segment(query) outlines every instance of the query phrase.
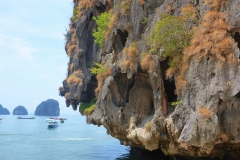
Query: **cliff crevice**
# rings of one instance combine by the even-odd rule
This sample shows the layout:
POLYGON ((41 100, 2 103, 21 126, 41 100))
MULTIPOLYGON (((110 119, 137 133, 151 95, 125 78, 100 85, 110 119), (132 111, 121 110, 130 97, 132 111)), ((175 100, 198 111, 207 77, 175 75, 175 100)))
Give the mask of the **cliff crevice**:
POLYGON ((102 125, 107 129, 107 133, 120 140, 121 144, 146 149, 150 151, 160 149, 167 155, 177 155, 195 157, 218 157, 222 158, 239 156, 240 138, 239 122, 240 108, 240 89, 239 85, 240 79, 239 57, 240 35, 240 0, 185 0, 181 1, 171 0, 158 0, 75 0, 73 15, 66 38, 66 45, 65 49, 69 59, 67 78, 63 81, 63 85, 60 89, 60 95, 65 97, 67 107, 72 106, 74 111, 84 103, 88 103, 95 98, 96 102, 91 111, 86 114, 88 124, 102 125), (99 73, 95 75, 91 71, 97 64, 101 64, 99 73), (100 16, 107 12, 107 27, 99 28, 106 23, 100 16), (101 31, 103 38, 92 35, 101 31), (165 24, 170 24, 167 30, 164 30, 165 24), (173 28, 173 32, 165 34, 165 33, 173 28), (159 33, 163 27, 164 32, 159 33), (96 38, 101 38, 97 43, 96 38), (96 20, 100 20, 97 25, 96 20), (165 36, 162 40, 160 36, 165 36), (167 44, 163 44, 166 39, 167 44))

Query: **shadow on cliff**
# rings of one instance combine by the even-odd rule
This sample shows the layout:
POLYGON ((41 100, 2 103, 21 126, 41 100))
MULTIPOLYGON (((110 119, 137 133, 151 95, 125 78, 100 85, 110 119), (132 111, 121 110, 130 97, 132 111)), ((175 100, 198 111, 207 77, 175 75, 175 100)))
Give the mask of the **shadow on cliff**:
POLYGON ((159 150, 151 151, 149 151, 137 148, 133 148, 129 149, 129 154, 124 154, 117 158, 115 159, 118 160, 221 160, 217 158, 192 158, 176 156, 165 156, 163 152, 159 150))

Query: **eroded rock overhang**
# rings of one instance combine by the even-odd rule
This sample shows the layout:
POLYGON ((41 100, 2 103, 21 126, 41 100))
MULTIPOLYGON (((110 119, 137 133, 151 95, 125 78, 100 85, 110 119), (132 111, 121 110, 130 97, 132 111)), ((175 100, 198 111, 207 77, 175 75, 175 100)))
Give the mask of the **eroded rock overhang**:
MULTIPOLYGON (((227 32, 232 38, 232 58, 235 63, 230 64, 224 62, 223 67, 218 67, 218 60, 212 56, 207 55, 198 59, 191 59, 189 63, 189 68, 186 72, 185 77, 187 84, 182 88, 181 95, 176 96, 175 92, 178 82, 174 78, 170 80, 165 80, 165 72, 168 67, 168 60, 156 55, 152 56, 155 66, 153 72, 150 74, 140 68, 141 54, 149 51, 146 35, 150 34, 154 24, 159 20, 161 14, 166 13, 173 15, 180 15, 181 9, 185 6, 190 4, 196 8, 200 23, 205 14, 213 8, 206 5, 203 0, 198 1, 194 0, 178 1, 153 1, 147 0, 142 6, 138 0, 132 0, 129 4, 129 13, 125 14, 120 14, 105 43, 103 48, 100 49, 98 45, 94 44, 93 30, 97 27, 95 21, 91 20, 94 15, 95 17, 121 3, 121 0, 107 1, 103 0, 93 1, 92 7, 81 10, 83 15, 70 25, 72 38, 67 40, 67 44, 75 45, 70 54, 66 44, 66 50, 69 55, 68 78, 72 73, 82 80, 78 83, 67 83, 67 79, 63 82, 63 86, 60 90, 61 95, 66 97, 66 106, 72 106, 75 111, 79 104, 90 102, 95 96, 94 91, 98 84, 96 77, 89 70, 94 62, 98 62, 103 63, 104 67, 112 69, 112 74, 106 77, 98 95, 95 108, 91 115, 87 115, 87 123, 91 123, 97 125, 103 125, 112 136, 120 140, 121 144, 148 149, 149 150, 161 149, 165 154, 190 156, 199 157, 221 157, 238 154, 240 137, 239 124, 240 107, 239 68, 238 62, 240 54, 239 50, 240 40, 240 30, 239 1, 230 0, 220 5, 218 12, 224 13, 226 17, 226 21, 230 27, 227 32), (133 42, 137 42, 136 46, 138 53, 133 61, 123 52, 124 48, 129 48, 133 42), (129 59, 132 66, 130 69, 122 64, 129 59), (171 102, 178 102, 181 100, 183 102, 173 106, 171 102), (76 73, 77 69, 81 71, 76 73)), ((80 2, 75 1, 75 7, 80 2)))

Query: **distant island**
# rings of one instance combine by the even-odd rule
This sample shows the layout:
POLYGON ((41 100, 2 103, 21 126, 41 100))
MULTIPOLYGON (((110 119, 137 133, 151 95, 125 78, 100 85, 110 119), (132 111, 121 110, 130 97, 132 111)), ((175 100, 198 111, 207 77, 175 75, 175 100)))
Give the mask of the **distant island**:
POLYGON ((27 109, 23 106, 20 105, 16 107, 13 111, 13 115, 28 115, 28 113, 27 109))
POLYGON ((35 115, 40 116, 58 116, 60 115, 59 102, 53 99, 48 99, 48 100, 41 102, 37 107, 35 111, 35 115))
POLYGON ((3 107, 0 103, 0 115, 10 115, 10 113, 8 109, 4 108, 3 107))

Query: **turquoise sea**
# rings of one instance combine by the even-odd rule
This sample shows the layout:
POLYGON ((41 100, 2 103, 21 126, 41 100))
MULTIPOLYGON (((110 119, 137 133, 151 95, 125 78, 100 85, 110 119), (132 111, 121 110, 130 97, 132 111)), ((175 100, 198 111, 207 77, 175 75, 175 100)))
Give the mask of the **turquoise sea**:
MULTIPOLYGON (((155 154, 143 153, 129 147, 121 145, 119 141, 106 134, 106 128, 86 124, 86 117, 80 115, 65 115, 59 117, 68 119, 56 128, 47 129, 46 120, 50 117, 38 116, 34 119, 17 119, 19 116, 9 115, 0 115, 0 118, 4 118, 0 122, 0 160, 186 160, 185 158, 164 156, 158 152, 155 154)), ((29 115, 27 116, 21 116, 22 117, 33 117, 33 115, 29 115)), ((200 160, 208 160, 204 158, 200 160)))
MULTIPOLYGON (((7 116, 0 115, 0 118, 4 118, 0 122, 0 160, 78 160, 112 160, 119 159, 117 160, 134 159, 130 157, 130 148, 119 144, 119 140, 113 138, 109 135, 107 135, 104 127, 99 127, 92 125, 87 125, 83 116, 79 115, 73 115, 59 116, 63 118, 67 118, 64 123, 60 124, 58 128, 48 129, 45 120, 50 117, 35 116, 35 119, 17 119, 18 116, 10 115, 5 115, 7 116)), ((31 117, 32 115, 26 116, 31 117)))

